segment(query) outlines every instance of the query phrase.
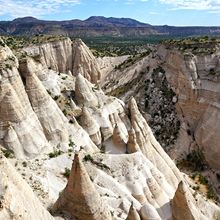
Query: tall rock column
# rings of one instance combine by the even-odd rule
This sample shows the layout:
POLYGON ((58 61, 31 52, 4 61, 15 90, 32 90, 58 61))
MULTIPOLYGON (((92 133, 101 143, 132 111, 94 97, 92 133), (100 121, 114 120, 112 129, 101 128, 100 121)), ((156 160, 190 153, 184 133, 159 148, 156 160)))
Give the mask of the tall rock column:
POLYGON ((96 59, 92 53, 89 49, 83 42, 81 39, 78 39, 73 42, 73 67, 72 71, 74 75, 78 74, 80 72, 85 78, 91 82, 97 84, 100 79, 101 75, 98 63, 97 63, 96 59))
POLYGON ((67 213, 73 217, 78 220, 86 220, 84 219, 93 220, 111 220, 111 215, 95 188, 95 187, 91 181, 89 176, 83 164, 79 158, 79 154, 75 154, 75 157, 73 162, 70 176, 67 185, 54 205, 51 212, 60 212, 67 213))

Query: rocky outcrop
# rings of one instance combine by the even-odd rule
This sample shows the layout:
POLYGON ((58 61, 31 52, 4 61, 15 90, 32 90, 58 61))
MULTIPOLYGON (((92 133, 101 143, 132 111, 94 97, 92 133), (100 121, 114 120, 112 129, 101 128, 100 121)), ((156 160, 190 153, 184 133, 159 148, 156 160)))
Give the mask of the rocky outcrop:
POLYGON ((50 68, 58 72, 66 73, 70 70, 71 72, 72 68, 72 44, 71 39, 67 38, 65 39, 55 39, 54 41, 37 45, 31 46, 23 49, 28 55, 36 59, 42 63, 42 64, 48 68, 50 68))
POLYGON ((96 83, 100 80, 101 76, 100 70, 97 62, 96 59, 92 53, 89 49, 83 42, 81 39, 78 39, 73 42, 73 64, 72 71, 74 75, 80 73, 88 80, 93 83, 96 83))
POLYGON ((4 156, 0 152, 0 219, 9 220, 20 220, 20 219, 24 220, 28 220, 32 219, 41 220, 45 219, 50 220, 54 219, 50 214, 43 206, 34 193, 30 187, 22 178, 16 171, 14 167, 10 164, 4 156))
POLYGON ((90 179, 84 166, 80 159, 78 154, 76 154, 73 163, 69 179, 67 184, 57 201, 53 207, 52 212, 59 212, 59 211, 68 213, 73 217, 80 220, 86 219, 97 220, 111 220, 111 215, 107 207, 103 202, 90 179))

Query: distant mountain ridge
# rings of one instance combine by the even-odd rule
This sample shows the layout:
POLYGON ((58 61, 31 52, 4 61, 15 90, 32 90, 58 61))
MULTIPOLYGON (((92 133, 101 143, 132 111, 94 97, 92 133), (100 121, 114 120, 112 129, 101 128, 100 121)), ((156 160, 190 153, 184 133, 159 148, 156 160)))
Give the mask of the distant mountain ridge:
POLYGON ((102 16, 92 16, 85 20, 81 20, 77 19, 62 21, 52 21, 40 20, 33 17, 29 17, 17 18, 11 21, 0 21, 0 34, 7 35, 22 35, 29 36, 37 34, 47 34, 56 35, 60 34, 68 36, 77 37, 100 37, 104 36, 117 37, 142 37, 150 35, 158 35, 181 36, 208 35, 220 35, 220 27, 212 26, 214 27, 184 27, 166 26, 168 25, 160 26, 154 26, 149 24, 143 23, 133 19, 129 18, 117 18, 111 17, 107 18, 102 16))

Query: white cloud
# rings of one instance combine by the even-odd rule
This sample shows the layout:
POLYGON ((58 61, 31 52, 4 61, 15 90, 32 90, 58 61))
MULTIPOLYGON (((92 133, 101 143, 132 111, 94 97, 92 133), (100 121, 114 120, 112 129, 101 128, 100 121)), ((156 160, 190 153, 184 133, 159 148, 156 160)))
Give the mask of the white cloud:
POLYGON ((58 11, 61 7, 62 6, 73 5, 80 4, 80 0, 0 0, 0 15, 8 15, 13 18, 17 17, 30 16, 39 17, 43 15, 58 11))
POLYGON ((220 10, 220 0, 158 0, 162 3, 167 4, 173 6, 173 9, 185 9, 202 10, 207 10, 211 11, 216 10, 220 10))

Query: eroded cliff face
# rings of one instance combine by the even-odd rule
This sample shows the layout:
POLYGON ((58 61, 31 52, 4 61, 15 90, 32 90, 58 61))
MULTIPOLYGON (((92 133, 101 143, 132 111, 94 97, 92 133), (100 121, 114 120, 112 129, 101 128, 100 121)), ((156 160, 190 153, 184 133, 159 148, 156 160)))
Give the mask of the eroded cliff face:
POLYGON ((218 170, 220 169, 220 164, 218 159, 220 155, 220 148, 219 135, 220 129, 219 125, 220 117, 220 110, 219 106, 220 102, 220 51, 218 47, 216 52, 211 54, 202 54, 184 53, 174 49, 174 50, 165 49, 165 47, 159 47, 158 53, 161 59, 165 61, 163 66, 166 68, 166 76, 168 81, 177 95, 178 99, 176 106, 179 115, 186 124, 189 131, 188 133, 192 136, 192 140, 199 148, 203 150, 206 160, 210 166, 218 170))
MULTIPOLYGON (((0 133, 2 138, 1 143, 6 153, 9 148, 16 156, 12 159, 7 159, 0 155, 1 176, 0 181, 0 193, 4 196, 0 198, 0 215, 7 219, 21 219, 20 215, 25 219, 32 218, 34 214, 39 219, 54 219, 43 207, 49 208, 52 214, 61 219, 113 219, 120 220, 133 218, 138 219, 161 219, 168 220, 172 219, 183 220, 176 213, 185 213, 182 209, 187 208, 187 214, 193 213, 194 219, 213 219, 220 214, 220 209, 210 201, 205 201, 201 195, 196 201, 192 195, 193 190, 183 190, 178 187, 181 180, 188 189, 190 180, 182 174, 154 137, 150 127, 141 113, 134 98, 130 98, 127 106, 120 100, 114 97, 105 95, 101 89, 87 80, 82 69, 80 73, 75 76, 67 73, 57 73, 58 69, 48 69, 47 65, 31 56, 27 56, 18 61, 9 48, 2 41, 0 49, 0 59, 2 63, 0 75, 1 103, 0 112, 1 122, 0 133), (31 187, 23 194, 17 192, 19 187, 22 191, 27 182, 31 187), (22 174, 23 179, 16 173, 15 169, 22 174), (182 198, 189 200, 182 205, 182 198), (22 206, 15 206, 15 201, 22 206), (41 200, 42 204, 37 200, 36 196, 41 200), (34 202, 29 202, 30 197, 34 202), (12 197, 13 193, 18 196, 12 197), (36 193, 34 197, 32 190, 36 193), (13 216, 8 214, 13 212, 13 216)), ((54 61, 54 67, 59 65, 54 61)), ((67 67, 63 66, 65 72, 67 67)))
MULTIPOLYGON (((185 51, 177 46, 172 46, 162 45, 154 49, 151 54, 139 61, 125 68, 118 69, 113 70, 107 74, 103 88, 108 94, 115 95, 127 102, 131 95, 135 97, 141 110, 146 113, 145 116, 152 128, 160 144, 166 149, 172 148, 173 156, 176 158, 186 155, 193 150, 199 150, 203 151, 206 160, 211 167, 219 170, 219 141, 218 132, 219 134, 219 122, 220 85, 219 80, 220 65, 219 61, 220 51, 218 43, 214 42, 211 46, 207 43, 203 43, 203 52, 197 53, 193 52, 193 48, 185 51)), ((198 45, 194 45, 199 51, 198 45)))
POLYGON ((22 157, 26 155, 30 157, 36 156, 44 150, 48 148, 48 142, 44 134, 43 129, 38 119, 36 114, 33 110, 20 75, 18 71, 18 63, 17 59, 6 45, 0 47, 0 56, 1 64, 0 74, 1 92, 0 96, 1 104, 0 110, 1 124, 0 128, 1 140, 1 144, 7 148, 9 148, 15 152, 18 157, 22 157))
POLYGON ((64 39, 32 46, 22 49, 22 53, 27 54, 32 57, 39 62, 44 66, 57 72, 64 73, 70 73, 75 76, 79 73, 83 74, 83 76, 93 83, 98 83, 101 77, 100 72, 99 65, 94 56, 87 46, 79 39, 72 41, 68 38, 64 39))

